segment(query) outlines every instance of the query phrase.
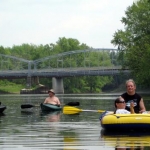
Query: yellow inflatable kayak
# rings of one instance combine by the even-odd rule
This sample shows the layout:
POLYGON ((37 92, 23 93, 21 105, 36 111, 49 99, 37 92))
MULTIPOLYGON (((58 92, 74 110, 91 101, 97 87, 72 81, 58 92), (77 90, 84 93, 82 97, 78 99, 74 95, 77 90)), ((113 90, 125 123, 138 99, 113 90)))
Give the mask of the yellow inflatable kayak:
POLYGON ((144 130, 150 130, 150 114, 109 114, 111 115, 106 115, 102 118, 101 123, 101 125, 104 129, 109 130, 121 130, 119 129, 128 130, 139 130, 137 129, 144 130))

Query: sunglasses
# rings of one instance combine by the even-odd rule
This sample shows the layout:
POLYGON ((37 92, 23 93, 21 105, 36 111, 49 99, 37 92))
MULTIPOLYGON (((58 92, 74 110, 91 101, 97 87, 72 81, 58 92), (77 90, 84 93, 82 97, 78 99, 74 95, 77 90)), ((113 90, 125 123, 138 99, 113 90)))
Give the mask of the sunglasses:
POLYGON ((120 101, 117 103, 125 103, 125 101, 120 101))

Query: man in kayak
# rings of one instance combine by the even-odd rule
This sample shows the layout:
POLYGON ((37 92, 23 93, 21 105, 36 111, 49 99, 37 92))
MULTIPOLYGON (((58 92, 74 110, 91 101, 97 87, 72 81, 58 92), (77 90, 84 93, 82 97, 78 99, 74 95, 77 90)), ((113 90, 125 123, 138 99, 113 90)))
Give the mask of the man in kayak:
POLYGON ((55 96, 55 93, 53 89, 51 89, 48 91, 49 97, 46 98, 44 102, 45 103, 55 105, 60 106, 60 102, 58 98, 55 96))
POLYGON ((124 99, 126 104, 126 108, 125 109, 129 111, 130 111, 130 103, 133 102, 134 104, 134 109, 135 113, 142 113, 146 111, 143 99, 140 95, 135 92, 136 88, 136 86, 135 82, 131 79, 130 79, 126 81, 126 89, 127 91, 121 95, 119 96, 124 99))

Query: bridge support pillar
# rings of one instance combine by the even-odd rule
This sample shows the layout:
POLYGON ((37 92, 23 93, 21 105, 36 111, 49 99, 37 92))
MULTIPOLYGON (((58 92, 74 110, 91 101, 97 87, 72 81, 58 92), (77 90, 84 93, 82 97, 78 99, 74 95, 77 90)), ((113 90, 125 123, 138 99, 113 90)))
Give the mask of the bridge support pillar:
POLYGON ((36 77, 32 77, 32 81, 31 79, 32 82, 30 83, 38 85, 40 84, 39 81, 39 77, 38 76, 36 77))
POLYGON ((64 89, 63 82, 63 78, 59 77, 60 78, 53 77, 52 80, 52 87, 54 90, 56 94, 64 94, 64 89))
POLYGON ((27 78, 26 88, 29 89, 31 88, 31 77, 29 75, 27 78))

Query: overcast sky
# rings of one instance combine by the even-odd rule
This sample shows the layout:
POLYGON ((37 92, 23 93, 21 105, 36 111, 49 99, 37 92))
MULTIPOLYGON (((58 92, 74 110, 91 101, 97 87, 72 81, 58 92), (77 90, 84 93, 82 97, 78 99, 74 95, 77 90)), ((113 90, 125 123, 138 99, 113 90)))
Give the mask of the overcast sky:
POLYGON ((134 0, 0 0, 0 45, 6 47, 11 47, 14 45, 20 45, 24 43, 33 44, 38 45, 43 44, 43 45, 52 43, 54 44, 58 41, 59 37, 73 38, 79 40, 80 43, 84 43, 94 48, 114 48, 110 41, 112 40, 114 32, 118 30, 124 28, 120 21, 123 16, 125 16, 125 11, 128 6, 132 5, 134 0))

